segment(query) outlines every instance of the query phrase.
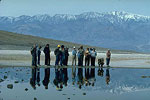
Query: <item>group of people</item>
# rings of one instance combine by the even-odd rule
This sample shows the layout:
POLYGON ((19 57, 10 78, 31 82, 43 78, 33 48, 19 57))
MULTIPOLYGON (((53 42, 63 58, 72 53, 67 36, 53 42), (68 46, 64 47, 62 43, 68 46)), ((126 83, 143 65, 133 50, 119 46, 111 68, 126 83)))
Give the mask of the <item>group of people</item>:
MULTIPOLYGON (((76 48, 74 45, 72 52, 72 66, 76 66, 77 64, 77 58, 78 60, 78 66, 84 66, 83 63, 85 58, 85 66, 95 66, 95 62, 97 54, 96 50, 94 49, 96 48, 86 48, 88 49, 84 50, 83 46, 80 46, 77 50, 76 48)), ((68 64, 69 52, 69 48, 68 48, 63 45, 58 45, 56 49, 54 51, 55 57, 56 55, 55 66, 67 66, 68 64)), ((40 61, 41 49, 43 47, 34 45, 31 49, 32 61, 32 66, 35 66, 40 65, 40 61)), ((45 46, 43 51, 45 55, 45 65, 50 66, 50 55, 51 51, 49 45, 50 44, 46 44, 46 46, 45 46)), ((111 55, 111 53, 109 49, 106 54, 106 65, 109 66, 111 55)))
MULTIPOLYGON (((30 53, 31 51, 32 59, 32 66, 36 66, 41 64, 40 63, 41 49, 42 47, 41 46, 33 45, 33 48, 32 46, 30 53)), ((45 55, 45 65, 50 66, 50 52, 51 52, 49 47, 49 43, 48 45, 47 43, 43 51, 45 55)))
MULTIPOLYGON (((80 89, 84 86, 94 86, 96 81, 95 68, 72 68, 72 85, 77 85, 79 88, 80 89)), ((68 73, 68 69, 66 68, 57 68, 53 69, 55 70, 55 75, 53 79, 52 78, 52 83, 55 85, 57 90, 62 90, 63 87, 66 86, 64 87, 68 86, 68 79, 69 81, 68 73)), ((32 75, 30 79, 30 83, 34 90, 35 88, 36 90, 36 85, 39 86, 40 86, 41 82, 39 81, 41 81, 40 72, 40 68, 34 67, 31 72, 32 74, 30 75, 32 75)), ((51 76, 50 71, 51 73, 50 68, 45 68, 44 73, 44 79, 42 81, 43 86, 44 84, 45 89, 48 89, 48 84, 49 84, 51 79, 50 78, 50 74, 51 76)), ((106 72, 105 80, 107 85, 108 85, 110 81, 110 77, 109 68, 107 68, 105 72, 106 72)), ((104 71, 102 67, 98 69, 97 75, 103 77, 104 71)))

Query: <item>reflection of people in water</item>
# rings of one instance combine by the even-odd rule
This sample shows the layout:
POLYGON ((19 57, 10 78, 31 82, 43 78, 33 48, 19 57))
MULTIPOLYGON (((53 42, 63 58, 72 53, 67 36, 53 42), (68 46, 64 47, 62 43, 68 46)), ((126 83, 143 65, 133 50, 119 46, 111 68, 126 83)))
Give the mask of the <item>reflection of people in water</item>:
POLYGON ((89 68, 85 68, 85 86, 88 86, 89 84, 89 79, 90 77, 89 72, 89 68))
POLYGON ((103 76, 104 71, 103 68, 99 68, 98 71, 98 76, 104 77, 103 76))
POLYGON ((107 67, 106 72, 106 84, 109 85, 110 79, 109 69, 107 67))
POLYGON ((63 87, 63 69, 62 68, 60 69, 61 68, 56 68, 55 71, 55 78, 53 82, 56 87, 57 91, 58 89, 60 92, 63 87))
POLYGON ((32 68, 32 77, 30 79, 30 83, 34 90, 35 88, 36 90, 36 84, 39 86, 40 86, 40 69, 38 68, 32 68), (36 82, 37 82, 38 83, 36 83, 36 82))
POLYGON ((66 87, 67 86, 68 76, 68 72, 67 68, 63 68, 63 83, 66 87))
POLYGON ((45 68, 45 74, 43 82, 43 84, 45 87, 45 89, 48 89, 48 85, 50 81, 49 78, 50 80, 50 68, 45 68))
POLYGON ((94 85, 96 80, 95 77, 95 68, 91 68, 90 73, 90 82, 93 87, 94 85))
POLYGON ((75 85, 76 79, 76 68, 74 66, 72 69, 72 85, 75 85))
POLYGON ((40 70, 41 69, 37 68, 37 72, 38 70, 37 75, 37 85, 40 86, 40 70))
POLYGON ((78 80, 77 84, 79 85, 79 89, 81 89, 83 84, 83 69, 82 68, 78 68, 78 80))

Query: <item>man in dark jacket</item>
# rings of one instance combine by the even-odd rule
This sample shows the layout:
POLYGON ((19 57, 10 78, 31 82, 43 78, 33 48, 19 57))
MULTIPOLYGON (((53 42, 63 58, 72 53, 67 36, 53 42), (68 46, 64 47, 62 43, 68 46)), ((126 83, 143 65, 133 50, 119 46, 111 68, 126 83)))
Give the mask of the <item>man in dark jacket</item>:
POLYGON ((30 53, 31 51, 32 59, 32 66, 37 66, 37 52, 36 54, 37 48, 36 50, 36 45, 32 45, 34 46, 32 47, 30 53))
POLYGON ((45 65, 50 66, 50 52, 49 45, 48 43, 45 47, 43 53, 44 51, 45 57, 45 65))
POLYGON ((38 65, 40 65, 40 61, 41 49, 42 47, 40 45, 38 48, 37 46, 37 50, 38 56, 37 54, 38 58, 38 65))
POLYGON ((65 49, 64 45, 61 45, 61 49, 60 58, 60 63, 61 67, 63 65, 65 65, 65 49))
POLYGON ((59 65, 61 53, 60 48, 62 46, 58 45, 57 48, 58 49, 55 49, 54 53, 56 57, 55 65, 59 65))
POLYGON ((68 59, 69 55, 68 48, 65 48, 65 61, 64 65, 67 66, 68 64, 68 59))

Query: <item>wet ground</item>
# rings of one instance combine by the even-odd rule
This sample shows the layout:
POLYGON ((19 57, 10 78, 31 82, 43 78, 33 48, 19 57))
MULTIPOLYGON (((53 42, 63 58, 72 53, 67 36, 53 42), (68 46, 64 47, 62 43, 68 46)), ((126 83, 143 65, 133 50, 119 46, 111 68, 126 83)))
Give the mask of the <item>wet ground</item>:
POLYGON ((50 68, 37 68, 12 67, 8 68, 0 68, 0 100, 149 100, 150 96, 150 69, 138 69, 116 68, 64 68, 60 69, 50 68))

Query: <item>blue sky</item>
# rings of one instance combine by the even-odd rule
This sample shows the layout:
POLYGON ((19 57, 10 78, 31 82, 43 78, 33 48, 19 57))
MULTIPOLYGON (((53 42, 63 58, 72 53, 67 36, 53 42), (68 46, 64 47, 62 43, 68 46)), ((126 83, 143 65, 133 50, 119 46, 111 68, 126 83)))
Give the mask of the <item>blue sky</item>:
POLYGON ((84 12, 92 12, 90 11, 98 12, 102 12, 119 11, 123 11, 132 13, 137 14, 143 15, 150 16, 150 0, 1 0, 0 5, 0 16, 13 16, 28 15, 45 14, 53 15, 58 14, 80 14, 84 12))

